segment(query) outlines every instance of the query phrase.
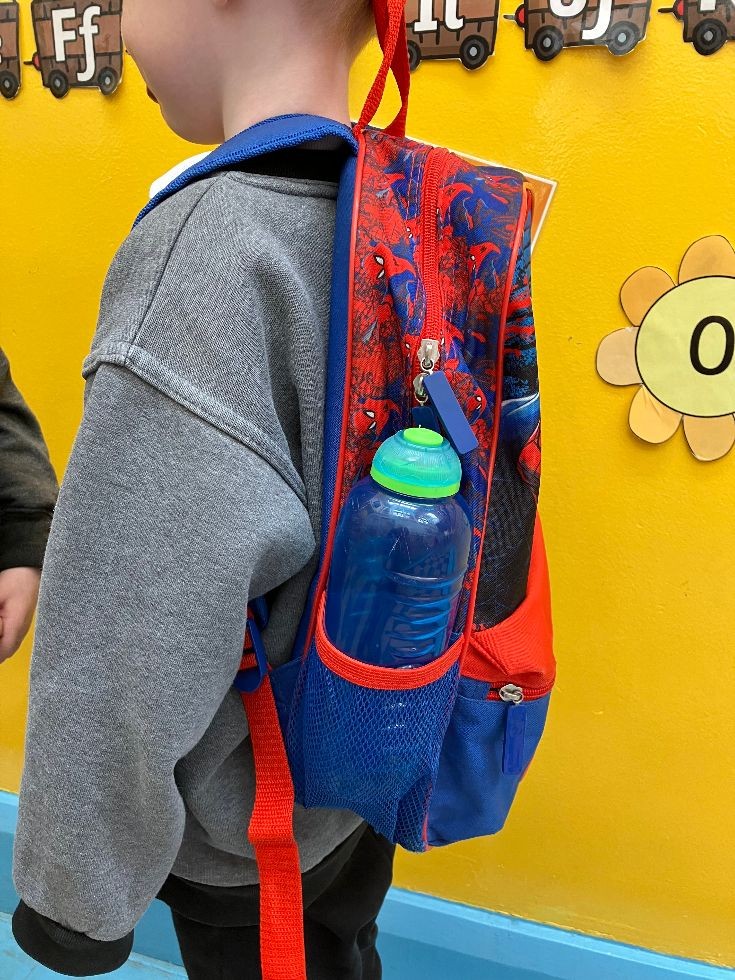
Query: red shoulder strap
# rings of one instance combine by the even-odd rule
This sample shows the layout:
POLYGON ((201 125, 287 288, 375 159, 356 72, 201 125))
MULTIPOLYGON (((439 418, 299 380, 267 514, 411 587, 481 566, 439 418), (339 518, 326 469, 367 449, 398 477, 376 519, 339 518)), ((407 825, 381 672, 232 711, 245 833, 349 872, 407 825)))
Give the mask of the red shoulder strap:
POLYGON ((257 626, 250 618, 248 625, 248 643, 240 667, 245 680, 240 689, 249 725, 256 771, 256 795, 248 835, 255 852, 260 882, 260 954, 263 980, 306 980, 302 888, 298 848, 293 833, 294 789, 271 684, 257 626))
POLYGON ((405 136, 406 121, 410 86, 410 75, 405 17, 405 0, 372 0, 378 36, 383 53, 383 58, 379 71, 367 98, 359 120, 355 128, 358 133, 363 131, 372 120, 382 100, 386 85, 388 73, 392 72, 395 78, 401 99, 401 108, 395 119, 384 131, 390 135, 401 137, 405 136))
MULTIPOLYGON (((238 684, 248 720, 256 769, 256 797, 248 834, 255 851, 260 881, 260 949, 263 980, 306 980, 302 887, 298 849, 293 834, 294 789, 267 666, 257 626, 250 616, 246 650, 241 666, 243 684, 238 684)), ((382 100, 389 72, 395 77, 401 99, 401 109, 386 131, 389 135, 405 136, 410 80, 404 7, 406 0, 373 0, 377 31, 383 54, 383 60, 355 129, 358 134, 371 122, 382 100)))

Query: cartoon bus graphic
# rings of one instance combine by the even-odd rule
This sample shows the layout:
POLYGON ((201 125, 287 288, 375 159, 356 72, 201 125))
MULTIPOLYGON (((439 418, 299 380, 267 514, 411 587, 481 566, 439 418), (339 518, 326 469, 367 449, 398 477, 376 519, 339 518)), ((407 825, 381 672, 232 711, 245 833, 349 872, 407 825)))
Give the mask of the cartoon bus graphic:
POLYGON ((63 98, 71 88, 98 88, 106 95, 111 95, 117 88, 122 77, 123 57, 121 30, 122 0, 32 0, 31 9, 37 48, 31 63, 41 72, 43 84, 57 98, 63 98))
POLYGON ((620 56, 631 52, 644 37, 650 18, 651 0, 550 0, 524 0, 513 18, 525 32, 525 47, 532 50, 540 61, 550 61, 558 55, 563 48, 592 45, 605 45, 612 54, 620 56))
POLYGON ((19 4, 14 0, 10 2, 0 2, 0 93, 7 99, 12 99, 17 95, 21 85, 18 20, 19 16, 19 4))
POLYGON ((410 68, 414 71, 423 59, 435 59, 459 58, 465 67, 473 70, 482 66, 494 52, 497 28, 499 0, 407 0, 406 17, 410 68))
POLYGON ((685 42, 692 43, 695 49, 700 55, 709 56, 720 50, 728 40, 735 40, 735 0, 677 0, 673 8, 659 8, 662 13, 674 13, 677 19, 684 23, 683 38, 685 42))

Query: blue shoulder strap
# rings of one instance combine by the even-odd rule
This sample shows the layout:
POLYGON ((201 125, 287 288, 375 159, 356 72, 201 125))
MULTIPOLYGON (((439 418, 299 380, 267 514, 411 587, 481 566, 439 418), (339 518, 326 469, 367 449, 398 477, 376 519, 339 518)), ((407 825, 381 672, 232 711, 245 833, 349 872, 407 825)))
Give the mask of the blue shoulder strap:
POLYGON ((324 117, 302 114, 291 114, 268 119, 253 126, 228 140, 197 163, 178 176, 152 199, 137 217, 135 225, 160 203, 187 185, 205 176, 271 152, 296 146, 330 136, 341 137, 352 149, 355 155, 357 151, 357 142, 350 128, 336 121, 324 117))

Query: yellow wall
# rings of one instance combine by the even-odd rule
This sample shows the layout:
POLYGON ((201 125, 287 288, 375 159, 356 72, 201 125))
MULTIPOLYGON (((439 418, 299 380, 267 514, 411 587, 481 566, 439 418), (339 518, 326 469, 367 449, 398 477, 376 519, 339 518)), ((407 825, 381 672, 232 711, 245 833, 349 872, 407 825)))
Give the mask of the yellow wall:
MULTIPOLYGON (((646 263, 660 264, 674 274, 686 246, 704 234, 723 233, 735 240, 733 51, 705 60, 683 43, 674 18, 655 15, 647 43, 625 60, 601 50, 566 51, 550 66, 538 64, 513 24, 501 21, 496 59, 474 76, 457 65, 422 65, 416 75, 411 130, 415 135, 559 179, 559 192, 536 252, 534 289, 542 360, 545 461, 543 511, 552 566, 559 675, 547 735, 503 835, 398 861, 397 884, 441 896, 670 952, 735 965, 733 913, 735 781, 732 647, 735 453, 714 465, 695 462, 680 435, 663 448, 644 445, 625 429, 631 389, 610 389, 594 373, 597 341, 626 322, 616 300, 625 276, 646 263)), ((102 275, 153 179, 192 150, 165 132, 131 65, 121 91, 113 100, 80 91, 57 104, 30 71, 18 101, 0 105, 0 158, 3 176, 0 334, 19 382, 42 421, 57 469, 63 469, 81 410, 80 364, 91 342, 102 275)), ((20 775, 28 644, 12 663, 0 669, 0 787, 16 791, 20 775)), ((372 60, 366 56, 357 67, 355 93, 365 91, 372 60)), ((34 50, 25 17, 25 58, 34 50)))

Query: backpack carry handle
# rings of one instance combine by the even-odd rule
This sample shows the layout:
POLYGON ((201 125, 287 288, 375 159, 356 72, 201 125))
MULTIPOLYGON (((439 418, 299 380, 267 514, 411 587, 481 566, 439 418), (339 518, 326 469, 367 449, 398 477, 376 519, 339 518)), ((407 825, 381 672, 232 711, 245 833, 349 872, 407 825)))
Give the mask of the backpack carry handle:
POLYGON ((372 120, 382 100, 386 85, 388 73, 393 72, 401 98, 401 108, 397 116, 385 130, 387 134, 398 137, 405 136, 406 121, 410 86, 410 75, 405 17, 405 0, 372 0, 378 37, 383 53, 382 63, 355 128, 357 133, 361 133, 372 120))

